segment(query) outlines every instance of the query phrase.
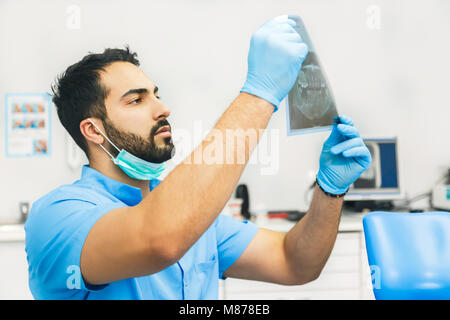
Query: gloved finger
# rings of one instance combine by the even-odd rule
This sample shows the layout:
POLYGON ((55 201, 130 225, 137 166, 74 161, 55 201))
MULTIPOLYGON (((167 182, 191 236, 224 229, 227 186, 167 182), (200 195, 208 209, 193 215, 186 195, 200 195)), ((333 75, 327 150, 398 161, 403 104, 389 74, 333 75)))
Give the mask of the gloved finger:
POLYGON ((361 146, 353 148, 344 151, 342 154, 343 156, 347 158, 352 157, 365 157, 369 159, 371 158, 370 153, 366 146, 361 146))
POLYGON ((338 129, 339 133, 346 137, 352 138, 359 137, 360 135, 358 130, 353 126, 345 124, 338 124, 337 127, 337 131, 338 129))
POLYGON ((295 30, 290 24, 286 23, 281 23, 271 27, 271 32, 276 33, 282 34, 287 33, 294 33, 298 34, 295 30))
POLYGON ((343 115, 337 117, 340 119, 340 123, 345 124, 352 126, 354 126, 354 122, 353 121, 350 117, 343 115))
POLYGON ((364 144, 361 138, 359 137, 355 138, 353 138, 340 143, 334 146, 330 149, 331 153, 336 154, 342 153, 343 152, 349 149, 360 146, 364 146, 364 144))
POLYGON ((291 27, 295 28, 296 26, 296 22, 293 20, 289 18, 287 21, 287 22, 291 27))
POLYGON ((283 41, 291 42, 302 43, 302 39, 300 35, 299 34, 295 32, 296 33, 286 33, 279 36, 279 38, 285 40, 283 41))
POLYGON ((289 43, 289 50, 291 50, 291 54, 294 56, 298 57, 303 60, 307 55, 309 50, 307 45, 304 43, 289 43))
POLYGON ((282 16, 275 17, 273 20, 274 23, 286 23, 293 27, 297 26, 296 25, 295 19, 294 21, 291 17, 292 16, 286 15, 280 15, 282 16))

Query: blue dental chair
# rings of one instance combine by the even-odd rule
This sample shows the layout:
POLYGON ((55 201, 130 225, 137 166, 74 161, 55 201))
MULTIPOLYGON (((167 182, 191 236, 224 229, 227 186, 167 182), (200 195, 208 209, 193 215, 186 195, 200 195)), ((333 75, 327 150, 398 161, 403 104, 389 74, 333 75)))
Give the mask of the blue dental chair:
POLYGON ((383 212, 372 212, 363 217, 363 223, 367 253, 370 267, 374 294, 376 299, 426 300, 430 299, 437 300, 450 300, 450 212, 405 213, 383 212))

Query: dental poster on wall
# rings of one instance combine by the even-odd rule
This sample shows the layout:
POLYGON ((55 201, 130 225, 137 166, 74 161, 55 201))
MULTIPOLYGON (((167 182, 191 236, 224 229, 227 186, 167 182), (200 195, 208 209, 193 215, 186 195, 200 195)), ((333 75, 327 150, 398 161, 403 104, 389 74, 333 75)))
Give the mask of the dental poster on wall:
POLYGON ((334 121, 334 117, 338 115, 334 98, 330 87, 326 77, 308 33, 300 17, 296 16, 288 16, 296 22, 295 29, 309 49, 308 54, 303 62, 301 69, 294 85, 287 97, 287 123, 288 135, 295 135, 330 130, 334 121))
POLYGON ((5 95, 5 117, 6 139, 5 144, 7 157, 30 157, 49 156, 51 151, 51 98, 49 94, 45 93, 14 93, 5 95))

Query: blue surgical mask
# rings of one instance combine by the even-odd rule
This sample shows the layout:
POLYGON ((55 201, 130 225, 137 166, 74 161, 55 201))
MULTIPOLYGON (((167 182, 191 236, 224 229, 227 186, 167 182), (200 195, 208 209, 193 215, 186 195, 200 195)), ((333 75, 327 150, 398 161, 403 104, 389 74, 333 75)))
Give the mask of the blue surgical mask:
POLYGON ((107 140, 111 145, 119 151, 119 154, 115 157, 105 148, 100 144, 99 145, 111 158, 114 164, 121 168, 128 176, 134 179, 143 180, 149 180, 158 178, 164 170, 165 170, 166 166, 165 162, 158 164, 149 162, 135 156, 123 149, 121 151, 95 124, 95 123, 88 119, 107 140))

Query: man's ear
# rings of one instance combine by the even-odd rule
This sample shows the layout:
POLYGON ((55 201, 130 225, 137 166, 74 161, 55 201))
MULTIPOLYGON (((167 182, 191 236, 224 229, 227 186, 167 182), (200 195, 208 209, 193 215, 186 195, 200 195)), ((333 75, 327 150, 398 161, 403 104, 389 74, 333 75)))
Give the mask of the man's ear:
POLYGON ((101 120, 96 118, 89 118, 82 120, 80 123, 80 130, 82 134, 89 143, 89 141, 96 144, 103 144, 105 140, 105 139, 101 132, 100 131, 104 132, 103 124, 101 120))

